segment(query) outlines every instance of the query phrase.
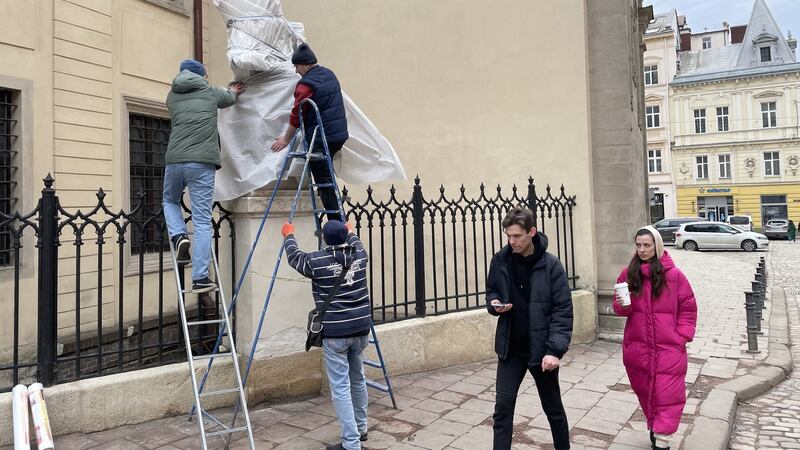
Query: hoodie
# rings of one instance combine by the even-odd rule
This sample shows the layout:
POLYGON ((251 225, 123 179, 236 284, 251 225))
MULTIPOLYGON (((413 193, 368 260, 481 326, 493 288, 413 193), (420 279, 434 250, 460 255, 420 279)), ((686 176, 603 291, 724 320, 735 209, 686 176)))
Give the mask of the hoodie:
POLYGON ((171 133, 165 159, 165 164, 188 163, 192 162, 210 164, 220 169, 220 149, 217 122, 218 108, 228 108, 236 102, 236 96, 228 90, 211 86, 205 78, 185 69, 174 78, 171 90, 167 97, 166 102, 171 115, 171 133))

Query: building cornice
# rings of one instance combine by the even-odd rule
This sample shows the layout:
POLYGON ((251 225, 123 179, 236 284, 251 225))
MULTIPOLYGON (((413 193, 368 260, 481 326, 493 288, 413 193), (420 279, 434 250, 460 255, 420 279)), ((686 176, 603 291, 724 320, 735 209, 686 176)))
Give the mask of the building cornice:
POLYGON ((723 147, 727 147, 732 149, 739 148, 745 148, 743 149, 758 147, 766 145, 777 145, 788 146, 794 144, 800 147, 800 138, 789 138, 787 139, 775 139, 743 142, 739 141, 720 142, 716 143, 701 144, 685 145, 681 146, 671 145, 671 150, 674 152, 693 150, 718 148, 723 147))

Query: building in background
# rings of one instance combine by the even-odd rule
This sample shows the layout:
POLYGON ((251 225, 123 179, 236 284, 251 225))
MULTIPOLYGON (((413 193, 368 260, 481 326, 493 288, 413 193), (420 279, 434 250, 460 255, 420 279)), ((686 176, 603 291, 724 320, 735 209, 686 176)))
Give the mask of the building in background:
POLYGON ((677 205, 673 182, 670 145, 671 139, 670 116, 669 85, 676 73, 678 53, 681 49, 679 18, 675 9, 665 13, 656 15, 654 21, 649 24, 644 36, 645 51, 643 59, 644 69, 645 103, 645 115, 647 143, 647 165, 649 190, 650 220, 653 223, 666 217, 675 217, 677 205))
POLYGON ((739 27, 718 32, 704 45, 705 34, 700 37, 701 48, 694 47, 698 40, 691 37, 691 50, 679 52, 679 72, 670 85, 670 124, 672 139, 672 164, 677 196, 677 216, 699 216, 714 220, 723 220, 731 214, 752 216, 755 227, 759 228, 772 218, 800 218, 800 63, 796 63, 796 40, 784 37, 764 0, 755 0, 753 10, 742 39, 738 42, 739 27))

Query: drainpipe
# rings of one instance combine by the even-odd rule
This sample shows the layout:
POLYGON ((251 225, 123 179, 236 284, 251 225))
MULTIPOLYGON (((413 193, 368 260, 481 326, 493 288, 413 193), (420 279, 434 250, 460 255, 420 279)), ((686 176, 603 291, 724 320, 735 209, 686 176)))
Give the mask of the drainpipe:
POLYGON ((194 47, 194 59, 202 63, 203 61, 203 19, 202 15, 203 7, 203 0, 194 0, 193 5, 193 25, 194 33, 193 31, 194 47))

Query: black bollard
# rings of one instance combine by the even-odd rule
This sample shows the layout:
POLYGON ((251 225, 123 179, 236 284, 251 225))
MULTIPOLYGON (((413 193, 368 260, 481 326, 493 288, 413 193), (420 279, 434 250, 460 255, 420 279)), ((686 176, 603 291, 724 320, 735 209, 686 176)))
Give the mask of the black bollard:
POLYGON ((758 332, 757 330, 760 325, 756 317, 757 307, 754 296, 755 292, 745 292, 746 301, 745 302, 747 331, 748 353, 759 353, 757 337, 758 332))
POLYGON ((754 303, 756 323, 756 334, 763 334, 761 327, 761 322, 763 319, 762 313, 760 305, 761 300, 760 291, 760 284, 756 281, 751 281, 752 291, 752 298, 754 303))
POLYGON ((766 279, 764 275, 757 273, 755 276, 755 280, 759 282, 760 286, 760 300, 759 304, 761 309, 766 309, 765 300, 766 302, 766 291, 767 293, 766 284, 766 279))

